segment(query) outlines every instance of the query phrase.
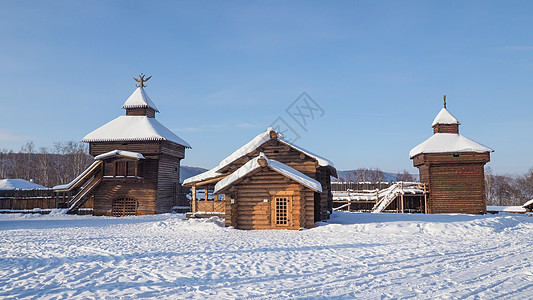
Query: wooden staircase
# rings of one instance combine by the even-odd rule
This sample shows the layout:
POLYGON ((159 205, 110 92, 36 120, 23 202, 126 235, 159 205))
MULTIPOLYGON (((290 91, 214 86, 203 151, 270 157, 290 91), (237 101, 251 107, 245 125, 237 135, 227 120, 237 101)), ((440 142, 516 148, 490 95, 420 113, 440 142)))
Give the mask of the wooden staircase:
POLYGON ((69 200, 68 204, 69 210, 68 208, 67 214, 75 214, 80 207, 90 198, 90 192, 100 183, 102 179, 101 172, 93 176, 92 180, 88 180, 86 184, 82 186, 77 194, 70 200, 69 200))
POLYGON ((101 161, 97 161, 90 166, 79 176, 70 183, 57 188, 56 192, 70 193, 75 192, 76 194, 72 197, 64 197, 63 199, 68 201, 61 202, 61 207, 68 208, 67 214, 73 214, 77 213, 78 209, 82 207, 89 198, 90 200, 91 193, 99 184, 102 180, 103 173, 102 168, 103 164, 101 161))

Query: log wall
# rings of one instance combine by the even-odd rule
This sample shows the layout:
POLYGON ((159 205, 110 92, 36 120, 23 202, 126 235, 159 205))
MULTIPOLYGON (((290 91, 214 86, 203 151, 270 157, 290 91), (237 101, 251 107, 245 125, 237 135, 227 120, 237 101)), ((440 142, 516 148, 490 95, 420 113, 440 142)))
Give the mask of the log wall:
MULTIPOLYGON (((161 155, 158 166, 157 202, 157 213, 166 213, 171 212, 173 206, 178 205, 177 198, 179 190, 180 163, 180 159, 169 155, 161 155)), ((184 205, 184 203, 180 203, 178 204, 184 205)))
POLYGON ((119 180, 115 179, 104 179, 95 192, 94 201, 94 207, 93 214, 111 216, 112 210, 113 200, 122 197, 128 197, 137 200, 138 205, 137 210, 137 215, 156 214, 156 190, 155 183, 146 181, 130 179, 119 180))
POLYGON ((484 172, 484 164, 490 160, 489 153, 438 153, 436 154, 423 154, 416 156, 413 160, 414 165, 419 168, 421 182, 427 183, 429 187, 428 209, 428 213, 456 213, 481 214, 486 213, 486 202, 484 172))
POLYGON ((314 192, 270 169, 265 169, 253 175, 247 180, 234 186, 233 195, 227 195, 226 204, 226 226, 231 226, 241 229, 288 229, 311 228, 314 224, 314 192), (273 224, 273 200, 276 195, 280 197, 290 197, 292 201, 289 211, 289 225, 283 226, 273 224))

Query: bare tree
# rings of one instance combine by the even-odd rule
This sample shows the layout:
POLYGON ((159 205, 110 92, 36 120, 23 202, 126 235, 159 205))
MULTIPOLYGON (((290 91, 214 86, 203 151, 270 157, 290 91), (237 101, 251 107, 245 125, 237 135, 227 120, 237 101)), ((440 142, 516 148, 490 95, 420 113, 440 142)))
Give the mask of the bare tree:
POLYGON ((412 174, 410 174, 407 170, 403 170, 405 171, 399 172, 396 175, 396 179, 397 181, 410 182, 414 182, 415 180, 415 179, 412 174))

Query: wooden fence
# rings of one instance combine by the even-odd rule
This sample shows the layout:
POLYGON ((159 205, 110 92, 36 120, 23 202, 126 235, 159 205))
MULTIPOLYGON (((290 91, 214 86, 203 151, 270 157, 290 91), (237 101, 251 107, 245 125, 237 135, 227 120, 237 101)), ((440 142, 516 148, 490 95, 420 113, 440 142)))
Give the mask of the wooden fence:
POLYGON ((389 187, 395 183, 392 182, 331 182, 331 190, 334 191, 343 191, 352 190, 356 191, 367 190, 385 189, 389 187))

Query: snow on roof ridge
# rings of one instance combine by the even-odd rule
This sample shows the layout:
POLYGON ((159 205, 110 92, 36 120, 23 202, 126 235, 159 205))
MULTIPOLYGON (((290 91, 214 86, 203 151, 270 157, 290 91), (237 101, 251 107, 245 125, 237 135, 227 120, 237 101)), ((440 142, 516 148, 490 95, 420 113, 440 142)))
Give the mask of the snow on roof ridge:
POLYGON ((157 112, 159 112, 156 106, 142 87, 138 87, 126 101, 122 107, 122 108, 126 109, 127 108, 137 108, 148 107, 153 109, 157 112))
MULTIPOLYGON (((203 173, 185 179, 183 183, 186 184, 213 178, 223 174, 218 172, 243 156, 244 156, 250 153, 270 139, 270 132, 274 131, 273 127, 268 127, 266 131, 261 133, 245 145, 235 151, 223 160, 215 167, 203 173)), ((283 136, 276 131, 278 140, 283 143, 317 160, 320 166, 328 166, 334 168, 334 164, 330 161, 322 157, 304 149, 283 139, 283 136)))
POLYGON ((201 181, 208 179, 214 178, 223 174, 219 173, 216 172, 216 167, 202 173, 186 178, 183 182, 183 184, 186 184, 194 182, 201 181))
POLYGON ((316 159, 317 160, 319 165, 324 167, 328 166, 334 168, 334 163, 329 160, 323 157, 313 153, 299 146, 287 141, 282 138, 278 139, 283 143, 284 143, 292 147, 309 156, 316 159))
POLYGON ((0 179, 0 190, 25 190, 44 189, 49 190, 50 188, 37 184, 33 182, 22 179, 12 179, 8 178, 6 179, 0 179))
POLYGON ((187 148, 192 148, 189 144, 171 131, 154 118, 150 118, 146 116, 120 116, 98 128, 85 136, 82 140, 84 142, 97 142, 120 141, 132 141, 155 140, 165 140, 179 144, 187 148))
POLYGON ((269 159, 261 152, 258 156, 252 159, 229 175, 218 182, 215 186, 214 193, 216 193, 261 167, 260 158, 266 162, 266 166, 282 175, 291 179, 315 191, 322 192, 322 185, 317 181, 300 172, 289 166, 277 161, 269 159))
POLYGON ((96 160, 101 160, 110 157, 116 156, 120 156, 129 157, 137 159, 145 159, 145 157, 140 153, 122 150, 113 150, 99 155, 94 158, 96 160))
POLYGON ((435 118, 432 124, 432 128, 433 127, 438 124, 458 124, 459 126, 460 122, 445 108, 442 108, 435 118))
POLYGON ((533 205, 533 199, 532 199, 528 201, 521 206, 524 207, 531 205, 532 203, 533 205))
POLYGON ((451 133, 435 133, 429 138, 412 149, 409 154, 410 158, 423 153, 445 153, 468 152, 478 152, 476 153, 494 152, 494 150, 479 143, 478 143, 459 134, 451 133))
MULTIPOLYGON (((235 151, 230 155, 220 162, 218 166, 216 167, 217 171, 227 166, 242 157, 258 148, 261 145, 270 139, 270 132, 274 131, 273 127, 268 127, 266 131, 261 133, 249 142, 240 148, 235 151)), ((305 149, 300 147, 285 140, 282 135, 276 132, 278 140, 287 145, 294 148, 303 153, 317 160, 320 166, 329 166, 334 168, 334 164, 330 161, 305 149)))

